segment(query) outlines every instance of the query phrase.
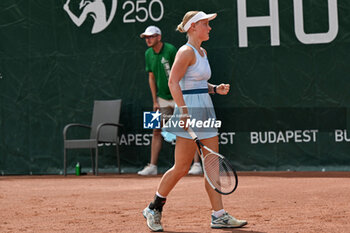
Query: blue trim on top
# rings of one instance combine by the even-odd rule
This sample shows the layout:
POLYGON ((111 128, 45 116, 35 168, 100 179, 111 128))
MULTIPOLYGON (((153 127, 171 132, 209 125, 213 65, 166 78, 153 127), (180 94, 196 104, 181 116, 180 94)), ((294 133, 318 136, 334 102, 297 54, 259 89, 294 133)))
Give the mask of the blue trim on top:
POLYGON ((198 94, 207 93, 209 92, 208 88, 203 88, 205 89, 196 89, 186 90, 182 90, 183 95, 192 94, 198 94))
POLYGON ((196 48, 189 43, 186 43, 186 45, 197 51, 196 48))

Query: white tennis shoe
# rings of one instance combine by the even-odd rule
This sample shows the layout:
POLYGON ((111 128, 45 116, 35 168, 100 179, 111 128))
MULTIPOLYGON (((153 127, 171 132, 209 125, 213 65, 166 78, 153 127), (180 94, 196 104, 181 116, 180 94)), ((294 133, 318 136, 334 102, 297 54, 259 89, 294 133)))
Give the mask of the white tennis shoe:
POLYGON ((199 162, 195 162, 191 167, 188 173, 190 175, 199 175, 203 173, 201 165, 199 162))
POLYGON ((221 216, 220 217, 216 217, 213 215, 211 215, 212 219, 211 224, 211 228, 216 228, 214 229, 223 228, 238 228, 243 226, 247 224, 247 221, 245 220, 239 220, 230 215, 226 212, 221 216))
POLYGON ((147 164, 149 165, 145 166, 143 170, 137 172, 139 173, 136 174, 140 175, 145 176, 153 175, 157 175, 157 166, 152 164, 147 164))
POLYGON ((143 215, 145 218, 147 222, 147 227, 148 225, 149 229, 155 232, 162 232, 163 230, 163 228, 161 224, 161 216, 162 216, 161 212, 154 209, 155 210, 152 210, 148 207, 146 207, 143 211, 143 215))

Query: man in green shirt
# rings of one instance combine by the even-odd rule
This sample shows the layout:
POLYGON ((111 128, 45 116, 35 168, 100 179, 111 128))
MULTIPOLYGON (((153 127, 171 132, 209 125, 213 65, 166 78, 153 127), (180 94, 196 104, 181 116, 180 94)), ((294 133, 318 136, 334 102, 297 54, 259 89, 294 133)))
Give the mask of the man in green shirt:
MULTIPOLYGON (((177 50, 173 45, 161 41, 161 30, 155 26, 150 26, 139 36, 145 39, 148 48, 145 53, 146 68, 146 72, 148 72, 149 82, 151 92, 153 101, 153 111, 159 110, 162 114, 162 119, 168 120, 173 113, 175 103, 172 98, 168 85, 168 80, 170 73, 171 67, 174 61, 177 50)), ((138 172, 139 175, 157 175, 157 163, 162 144, 161 129, 154 129, 151 146, 151 161, 144 169, 138 172)))

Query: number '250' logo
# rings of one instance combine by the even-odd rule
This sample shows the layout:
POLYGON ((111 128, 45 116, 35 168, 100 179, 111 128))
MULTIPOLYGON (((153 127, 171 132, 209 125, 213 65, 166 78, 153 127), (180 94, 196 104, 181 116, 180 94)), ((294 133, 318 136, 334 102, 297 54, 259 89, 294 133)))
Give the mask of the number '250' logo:
POLYGON ((123 22, 126 23, 135 23, 136 21, 141 22, 145 22, 149 18, 154 21, 159 21, 162 19, 164 12, 164 8, 162 3, 161 0, 152 0, 147 2, 147 0, 137 0, 136 2, 129 0, 125 2, 124 1, 123 7, 122 5, 123 10, 127 10, 123 18, 123 22), (156 15, 153 13, 154 9, 161 9, 158 11, 160 15, 156 15), (133 13, 136 11, 136 14, 133 13))
MULTIPOLYGON (((70 3, 71 0, 67 0, 63 7, 72 21, 79 27, 84 23, 88 16, 92 17, 94 21, 93 26, 91 32, 93 34, 98 33, 102 31, 107 28, 113 19, 116 13, 117 9, 117 4, 118 0, 80 0, 79 7, 79 11, 77 15, 71 11, 71 7, 76 8, 76 2, 70 3), (111 7, 109 15, 107 15, 108 10, 106 8, 104 1, 111 1, 111 7)), ((164 10, 163 4, 161 0, 136 0, 136 2, 128 0, 124 2, 122 8, 127 11, 124 15, 123 20, 124 23, 135 23, 136 21, 141 22, 145 22, 149 18, 154 21, 159 21, 163 18, 164 10)))

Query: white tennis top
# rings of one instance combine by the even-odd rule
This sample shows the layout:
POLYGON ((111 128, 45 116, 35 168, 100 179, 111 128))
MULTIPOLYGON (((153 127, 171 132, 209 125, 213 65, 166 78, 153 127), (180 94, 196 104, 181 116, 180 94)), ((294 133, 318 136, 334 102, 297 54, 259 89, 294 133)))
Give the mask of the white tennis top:
POLYGON ((196 63, 190 66, 189 66, 184 76, 180 81, 179 84, 182 90, 203 89, 208 87, 207 81, 210 79, 211 75, 211 71, 207 56, 203 49, 201 48, 204 54, 203 58, 196 49, 191 44, 187 43, 185 44, 190 47, 194 50, 196 58, 196 63))

